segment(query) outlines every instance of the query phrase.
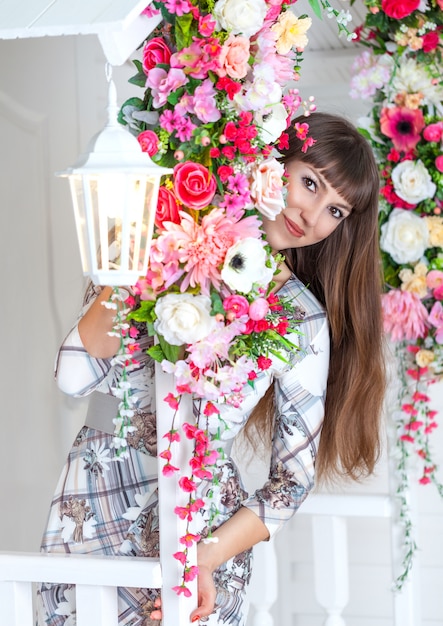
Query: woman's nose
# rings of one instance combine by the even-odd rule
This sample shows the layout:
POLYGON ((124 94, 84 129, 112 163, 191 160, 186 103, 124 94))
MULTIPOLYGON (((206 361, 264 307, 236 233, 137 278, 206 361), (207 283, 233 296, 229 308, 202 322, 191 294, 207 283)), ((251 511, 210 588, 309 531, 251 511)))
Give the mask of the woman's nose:
POLYGON ((313 206, 307 206, 302 209, 300 213, 303 220, 308 226, 313 227, 317 224, 319 218, 321 213, 321 208, 313 206))

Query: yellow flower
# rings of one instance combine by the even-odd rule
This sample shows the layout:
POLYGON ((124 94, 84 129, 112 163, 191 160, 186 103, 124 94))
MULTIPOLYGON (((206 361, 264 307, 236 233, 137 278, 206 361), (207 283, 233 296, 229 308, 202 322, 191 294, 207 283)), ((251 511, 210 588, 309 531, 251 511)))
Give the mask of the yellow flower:
POLYGON ((424 218, 428 227, 429 234, 430 240, 430 245, 434 247, 443 247, 443 218, 436 216, 429 216, 424 218))
POLYGON ((435 356, 432 350, 420 349, 416 354, 415 358, 416 362, 419 367, 426 367, 432 363, 435 359, 435 356))
POLYGON ((312 21, 310 17, 302 18, 298 18, 290 11, 286 11, 281 13, 276 23, 272 26, 271 30, 276 34, 277 38, 276 47, 279 54, 285 55, 294 47, 300 50, 304 49, 308 43, 308 39, 305 32, 310 28, 312 21))
POLYGON ((401 290, 416 294, 420 299, 426 296, 428 291, 426 281, 427 267, 422 263, 418 263, 415 267, 413 272, 411 269, 402 269, 399 273, 399 277, 402 281, 401 290))

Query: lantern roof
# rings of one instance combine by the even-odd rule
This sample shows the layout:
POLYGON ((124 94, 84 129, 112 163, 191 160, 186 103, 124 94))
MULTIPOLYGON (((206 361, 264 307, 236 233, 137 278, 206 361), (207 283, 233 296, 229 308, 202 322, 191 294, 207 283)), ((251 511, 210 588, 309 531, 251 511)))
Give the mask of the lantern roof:
POLYGON ((112 65, 122 65, 160 21, 160 16, 149 18, 141 14, 151 0, 0 0, 0 39, 16 39, 49 36, 97 34, 108 62, 112 65))

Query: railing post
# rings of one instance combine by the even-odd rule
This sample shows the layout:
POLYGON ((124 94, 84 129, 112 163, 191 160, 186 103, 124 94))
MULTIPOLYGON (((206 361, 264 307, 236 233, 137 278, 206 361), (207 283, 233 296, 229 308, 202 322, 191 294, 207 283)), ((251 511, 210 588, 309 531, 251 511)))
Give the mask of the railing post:
POLYGON ((2 626, 22 626, 33 623, 32 582, 21 582, 7 581, 5 582, 0 582, 0 599, 1 621, 2 626))
POLYGON ((117 587, 113 587, 105 586, 97 587, 90 585, 76 584, 76 609, 77 623, 83 626, 118 626, 118 596, 117 587))
MULTIPOLYGON (((181 476, 189 474, 190 470, 188 462, 192 455, 192 442, 185 437, 180 427, 186 420, 193 424, 193 410, 192 399, 189 394, 183 394, 178 411, 175 417, 174 428, 179 429, 181 436, 181 442, 173 444, 173 464, 181 469, 173 476, 164 477, 162 470, 165 461, 159 457, 158 461, 159 507, 160 543, 160 559, 162 571, 162 596, 163 626, 189 626, 189 616, 191 612, 197 605, 197 579, 186 584, 192 594, 188 599, 182 593, 179 597, 171 588, 181 583, 182 565, 171 555, 181 549, 179 538, 185 534, 186 522, 180 519, 174 513, 174 507, 179 506, 185 506, 187 502, 187 495, 179 488, 178 481, 181 476)), ((162 371, 160 365, 156 362, 155 384, 156 392, 157 429, 158 452, 166 448, 164 436, 171 428, 175 411, 163 400, 169 393, 173 393, 175 388, 173 376, 162 371)), ((196 548, 195 543, 189 550, 189 556, 192 562, 196 564, 196 548)))
POLYGON ((325 626, 345 626, 345 622, 341 615, 349 600, 347 527, 345 518, 330 515, 314 515, 312 519, 313 529, 313 541, 316 597, 319 603, 326 611, 328 618, 324 621, 325 626))
POLYGON ((252 626, 274 626, 274 620, 270 611, 277 599, 278 595, 278 572, 277 561, 273 538, 268 542, 262 542, 256 545, 253 550, 253 563, 254 565, 250 588, 251 603, 255 610, 252 622, 252 626))

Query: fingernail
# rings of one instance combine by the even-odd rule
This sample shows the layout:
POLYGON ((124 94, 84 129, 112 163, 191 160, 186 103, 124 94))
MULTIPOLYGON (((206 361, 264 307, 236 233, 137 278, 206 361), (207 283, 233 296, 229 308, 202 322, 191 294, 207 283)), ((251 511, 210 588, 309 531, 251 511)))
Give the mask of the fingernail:
POLYGON ((200 615, 194 615, 196 616, 192 617, 191 622, 193 623, 198 621, 199 619, 200 621, 200 615))

